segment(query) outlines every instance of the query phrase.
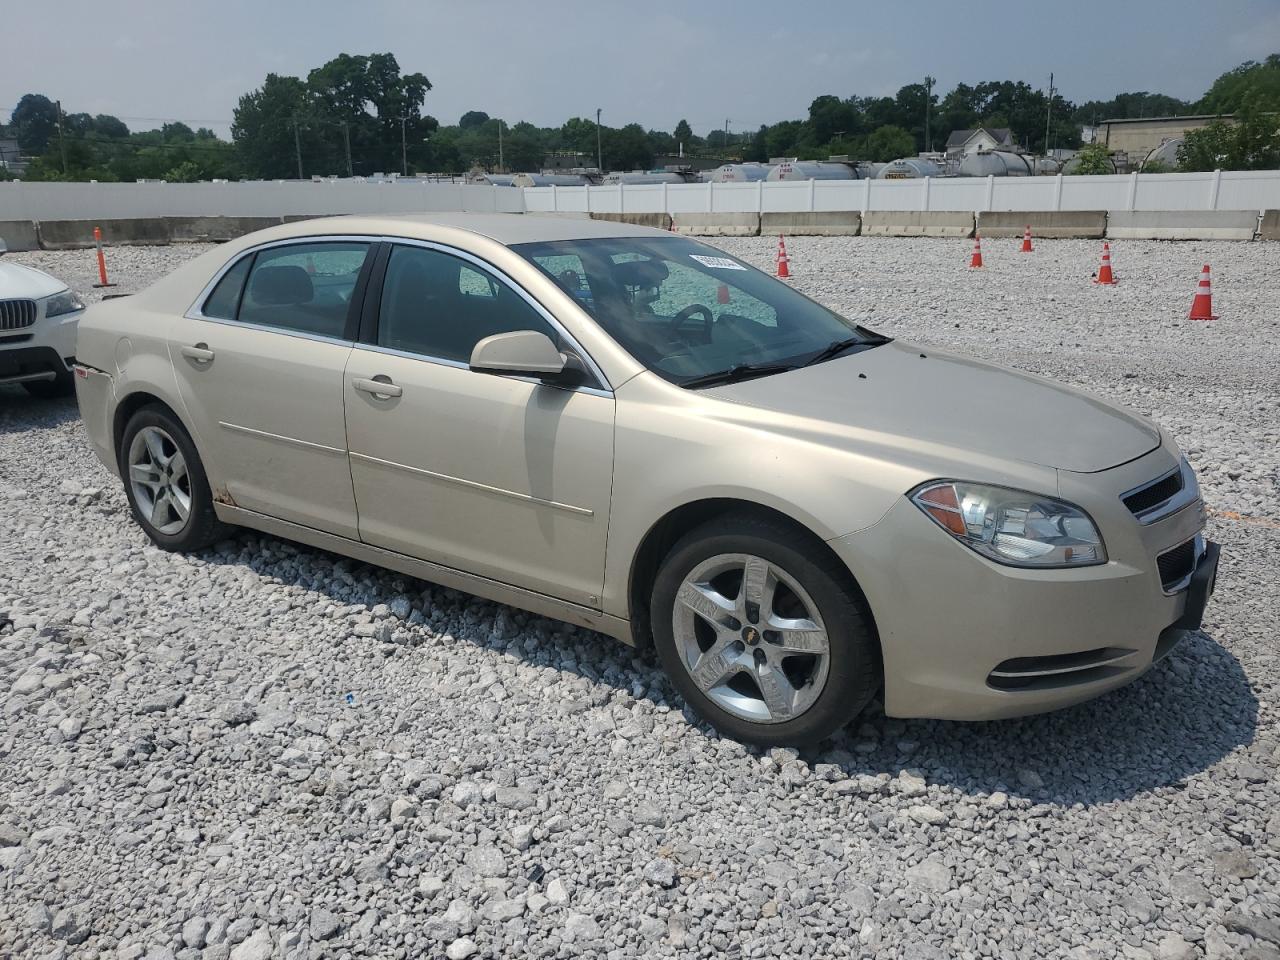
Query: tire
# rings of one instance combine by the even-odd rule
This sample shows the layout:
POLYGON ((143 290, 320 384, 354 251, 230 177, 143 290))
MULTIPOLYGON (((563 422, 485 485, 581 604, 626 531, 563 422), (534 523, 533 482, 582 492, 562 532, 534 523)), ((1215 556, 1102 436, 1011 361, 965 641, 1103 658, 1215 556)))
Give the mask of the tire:
POLYGON ((137 523, 157 546, 167 551, 188 552, 201 550, 228 535, 231 528, 217 519, 209 486, 202 462, 188 433, 172 413, 160 405, 148 405, 135 412, 126 425, 117 452, 117 460, 132 514, 137 523), (166 465, 156 470, 156 463, 166 465), (135 474, 134 465, 141 469, 135 474))
POLYGON ((658 571, 651 600, 651 619, 656 650, 670 679, 688 704, 722 733, 734 739, 763 746, 806 745, 825 739, 856 716, 880 689, 883 669, 871 614, 844 566, 812 537, 779 521, 731 514, 706 522, 675 543, 658 571))
POLYGON ((74 375, 70 370, 59 369, 52 380, 28 381, 22 384, 27 393, 33 397, 44 399, 55 399, 72 395, 75 391, 74 375))

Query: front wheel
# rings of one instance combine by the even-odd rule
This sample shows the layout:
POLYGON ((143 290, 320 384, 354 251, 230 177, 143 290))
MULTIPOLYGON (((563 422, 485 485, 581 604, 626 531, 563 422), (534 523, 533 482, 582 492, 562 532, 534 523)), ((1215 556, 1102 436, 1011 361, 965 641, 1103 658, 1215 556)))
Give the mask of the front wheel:
POLYGON ((170 551, 193 551, 205 548, 226 535, 228 528, 217 519, 210 490, 202 463, 188 433, 169 411, 159 406, 147 406, 136 412, 127 423, 121 439, 118 458, 127 496, 134 519, 157 546, 170 551))
POLYGON ((651 608, 655 644, 666 671, 685 700, 720 731, 736 739, 767 746, 809 744, 827 737, 854 717, 874 696, 882 677, 878 645, 868 612, 843 568, 811 538, 780 523, 747 517, 728 517, 712 520, 687 535, 672 548, 656 579, 651 608))

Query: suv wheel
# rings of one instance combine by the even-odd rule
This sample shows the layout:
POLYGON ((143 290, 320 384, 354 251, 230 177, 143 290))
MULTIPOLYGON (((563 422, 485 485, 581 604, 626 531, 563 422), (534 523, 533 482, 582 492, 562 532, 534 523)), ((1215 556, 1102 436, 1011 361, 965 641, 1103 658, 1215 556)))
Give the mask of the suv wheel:
POLYGON ((812 539, 778 522, 745 517, 716 518, 689 533, 671 549, 656 578, 651 611, 655 643, 664 668, 686 701, 723 733, 740 740, 767 746, 809 744, 825 738, 853 718, 874 697, 883 677, 878 645, 868 613, 838 561, 815 550, 812 539))
POLYGON ((203 549, 227 534, 227 527, 217 520, 204 468, 187 432, 168 411, 158 406, 147 406, 135 413, 128 422, 122 436, 118 456, 127 496, 134 518, 157 546, 170 551, 191 551, 203 549))

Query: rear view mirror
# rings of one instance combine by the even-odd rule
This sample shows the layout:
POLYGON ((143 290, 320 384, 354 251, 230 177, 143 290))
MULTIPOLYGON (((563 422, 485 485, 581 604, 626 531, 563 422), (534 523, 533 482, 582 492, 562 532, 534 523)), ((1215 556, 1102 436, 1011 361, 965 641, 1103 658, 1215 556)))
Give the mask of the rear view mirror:
POLYGON ((531 330, 524 330, 493 335, 482 339, 475 345, 470 358, 470 368, 474 371, 487 373, 524 375, 542 378, 558 376, 565 369, 566 359, 546 334, 531 330))

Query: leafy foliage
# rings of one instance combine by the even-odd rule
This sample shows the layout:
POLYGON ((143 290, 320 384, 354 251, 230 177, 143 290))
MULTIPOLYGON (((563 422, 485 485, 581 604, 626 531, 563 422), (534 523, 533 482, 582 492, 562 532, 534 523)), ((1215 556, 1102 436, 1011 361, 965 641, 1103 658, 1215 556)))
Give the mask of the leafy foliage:
POLYGON ((1111 174, 1115 172, 1115 166, 1111 159, 1106 146, 1100 143, 1094 143, 1084 146, 1077 154, 1074 161, 1067 172, 1076 175, 1100 175, 1111 174))

